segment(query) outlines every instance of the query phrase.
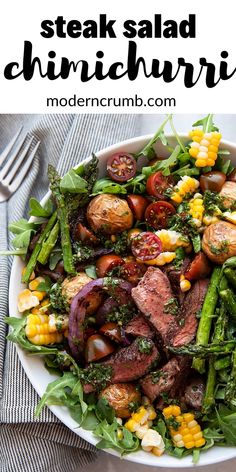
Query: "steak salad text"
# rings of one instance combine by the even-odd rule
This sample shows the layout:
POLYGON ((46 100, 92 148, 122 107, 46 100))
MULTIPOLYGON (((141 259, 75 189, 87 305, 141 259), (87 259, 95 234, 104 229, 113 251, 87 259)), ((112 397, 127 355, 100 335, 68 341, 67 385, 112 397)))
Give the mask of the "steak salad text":
POLYGON ((236 170, 227 156, 228 152, 220 148, 221 134, 213 122, 212 114, 194 124, 188 140, 182 141, 174 127, 172 116, 168 116, 153 138, 136 154, 127 153, 125 149, 108 157, 105 176, 98 180, 98 160, 94 154, 90 161, 71 170, 62 178, 50 164, 48 169, 51 197, 43 207, 35 198, 30 198, 30 215, 35 217, 32 222, 22 219, 10 225, 10 229, 15 235, 12 254, 19 254, 26 261, 21 280, 27 287, 18 295, 18 309, 22 316, 5 320, 12 327, 8 338, 30 353, 43 356, 46 368, 59 376, 48 387, 36 410, 37 416, 45 405, 64 405, 78 424, 98 437, 97 448, 114 448, 123 454, 141 449, 158 457, 165 452, 179 458, 192 454, 196 463, 201 452, 215 445, 236 446, 236 170), (171 149, 164 133, 166 123, 170 123, 177 145, 171 149), (153 148, 159 139, 170 157, 163 159, 153 148))

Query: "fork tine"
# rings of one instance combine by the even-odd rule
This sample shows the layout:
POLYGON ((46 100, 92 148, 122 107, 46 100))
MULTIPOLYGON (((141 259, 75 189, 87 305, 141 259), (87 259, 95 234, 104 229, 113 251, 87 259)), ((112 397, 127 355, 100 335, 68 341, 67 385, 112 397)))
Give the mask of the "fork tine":
MULTIPOLYGON (((26 138, 26 134, 20 141, 18 144, 16 148, 5 164, 0 172, 0 181, 6 177, 9 169, 10 169, 12 165, 17 159, 18 154, 24 143, 26 138)), ((33 139, 34 138, 31 138, 31 143, 33 139)), ((9 180, 8 180, 9 182, 11 181, 9 180)), ((18 166, 19 168, 19 163, 18 166)), ((28 148, 29 150, 29 147, 28 148)))
POLYGON ((23 126, 21 126, 15 135, 0 155, 0 165, 1 167, 6 158, 9 154, 17 139, 22 130, 23 126))
MULTIPOLYGON (((14 153, 15 163, 9 173, 5 173, 5 165, 2 171, 4 174, 4 181, 6 185, 9 185, 14 177, 14 176, 20 167, 31 145, 34 138, 32 136, 24 149, 23 148, 22 152, 16 160, 17 154, 14 153)), ((14 159, 11 161, 14 162, 14 159)))
POLYGON ((9 187, 9 188, 11 192, 15 192, 21 183, 28 171, 34 158, 40 144, 40 141, 38 141, 35 147, 31 152, 29 156, 22 167, 19 173, 12 183, 9 187))

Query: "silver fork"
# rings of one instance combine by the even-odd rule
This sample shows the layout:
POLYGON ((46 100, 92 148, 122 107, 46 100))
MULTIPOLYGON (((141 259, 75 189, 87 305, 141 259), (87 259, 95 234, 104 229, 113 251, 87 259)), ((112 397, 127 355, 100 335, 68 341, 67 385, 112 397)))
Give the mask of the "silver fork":
POLYGON ((17 144, 17 142, 19 136, 23 128, 21 127, 0 155, 0 202, 3 202, 9 199, 12 194, 16 191, 22 182, 28 171, 31 165, 40 144, 39 140, 29 154, 28 152, 35 137, 31 137, 27 145, 23 147, 26 137, 25 135, 17 144), (16 143, 15 149, 12 149, 16 143))

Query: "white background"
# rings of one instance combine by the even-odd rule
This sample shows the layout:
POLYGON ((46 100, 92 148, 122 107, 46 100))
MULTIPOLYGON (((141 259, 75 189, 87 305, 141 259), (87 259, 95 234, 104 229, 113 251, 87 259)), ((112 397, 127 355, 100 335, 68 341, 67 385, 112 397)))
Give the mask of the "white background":
POLYGON ((172 19, 179 21, 188 17, 189 13, 195 13, 197 17, 197 32, 196 39, 137 39, 139 55, 145 56, 148 65, 152 58, 171 61, 175 64, 178 57, 182 57, 196 66, 196 74, 199 69, 199 57, 205 57, 219 67, 221 50, 229 51, 229 62, 231 72, 236 65, 235 42, 235 2, 231 0, 220 2, 209 0, 180 0, 166 0, 162 2, 155 0, 142 1, 134 0, 116 2, 109 0, 67 0, 43 0, 39 1, 25 0, 18 1, 8 0, 4 5, 4 9, 1 13, 0 43, 1 47, 0 68, 0 113, 27 112, 31 113, 42 112, 97 112, 164 113, 168 111, 189 113, 193 112, 202 113, 213 112, 234 113, 236 97, 235 91, 236 75, 230 80, 222 82, 212 89, 205 87, 203 75, 196 86, 187 90, 183 84, 183 71, 175 81, 169 84, 164 83, 162 79, 144 78, 142 72, 139 78, 132 82, 125 78, 115 81, 108 79, 101 81, 94 80, 81 84, 78 72, 73 74, 66 80, 59 79, 54 81, 39 77, 37 73, 31 81, 26 82, 22 77, 11 81, 4 79, 3 71, 6 64, 13 61, 22 62, 24 40, 32 41, 34 54, 41 58, 43 67, 46 67, 49 50, 56 50, 59 60, 63 55, 71 60, 87 59, 90 63, 92 72, 96 51, 100 49, 104 50, 107 65, 119 60, 125 61, 127 54, 128 40, 122 36, 122 24, 125 19, 152 19, 155 12, 163 15, 163 20, 172 19), (97 19, 100 13, 106 13, 112 19, 116 19, 117 39, 62 39, 58 38, 44 39, 40 34, 42 19, 55 19, 59 15, 63 15, 66 20, 77 19, 81 21, 88 19, 97 19), (132 96, 136 93, 148 97, 175 97, 177 105, 176 109, 156 108, 99 108, 46 108, 46 97, 51 96, 69 98, 75 94, 79 97, 114 96, 132 96))

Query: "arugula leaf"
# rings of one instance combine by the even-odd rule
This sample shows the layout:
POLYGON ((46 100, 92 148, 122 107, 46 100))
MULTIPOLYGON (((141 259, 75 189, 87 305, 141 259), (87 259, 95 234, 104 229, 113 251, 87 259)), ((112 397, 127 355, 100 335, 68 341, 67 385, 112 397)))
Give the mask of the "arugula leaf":
POLYGON ((139 446, 139 439, 124 427, 119 425, 115 419, 111 425, 104 419, 97 427, 94 431, 94 434, 102 439, 95 446, 100 449, 109 448, 115 448, 123 455, 137 450, 139 446), (123 438, 119 440, 117 436, 117 432, 118 428, 122 430, 123 438))
POLYGON ((78 175, 75 169, 72 169, 66 173, 62 178, 60 182, 60 191, 63 193, 71 193, 76 194, 85 193, 85 195, 88 191, 87 189, 88 185, 87 182, 83 178, 78 175))
POLYGON ((222 172, 227 175, 231 173, 234 169, 234 167, 230 159, 225 159, 219 155, 221 153, 218 153, 218 156, 216 160, 215 167, 213 167, 217 170, 222 172))
POLYGON ((142 169, 142 174, 143 174, 147 177, 148 177, 155 172, 160 170, 163 171, 167 171, 162 173, 165 175, 169 175, 170 173, 170 167, 176 165, 180 154, 180 147, 178 144, 168 158, 158 162, 152 166, 144 167, 142 169))
POLYGON ((113 408, 109 405, 108 401, 104 398, 99 398, 95 408, 95 413, 100 422, 101 421, 106 420, 110 425, 114 420, 115 416, 115 412, 113 408))
POLYGON ((235 415, 233 415, 231 419, 230 416, 232 415, 225 416, 221 408, 219 408, 218 412, 216 409, 216 415, 218 420, 219 426, 222 431, 224 435, 225 441, 226 444, 232 446, 236 446, 236 426, 235 415))
POLYGON ((195 122, 192 126, 195 127, 201 126, 203 127, 203 131, 206 132, 219 131, 219 128, 214 125, 213 118, 213 114, 208 114, 207 116, 202 119, 199 120, 195 122))
POLYGON ((38 287, 37 285, 37 289, 38 291, 42 291, 48 293, 49 293, 51 288, 53 284, 52 280, 48 276, 44 276, 44 281, 39 283, 38 287))
POLYGON ((27 338, 25 334, 26 317, 21 318, 11 317, 5 317, 5 321, 8 325, 12 327, 12 331, 8 334, 7 339, 13 342, 18 344, 19 346, 33 354, 47 355, 48 354, 56 354, 58 351, 58 347, 53 346, 51 347, 40 346, 32 344, 27 338))
POLYGON ((97 427, 99 423, 99 421, 97 417, 96 416, 93 411, 88 411, 86 416, 82 422, 81 422, 80 426, 84 429, 90 431, 94 431, 97 427))
POLYGON ((126 190, 125 186, 119 184, 111 180, 106 178, 102 178, 97 181, 93 187, 91 196, 92 195, 93 196, 104 193, 119 194, 127 194, 127 190, 126 190))
POLYGON ((86 415, 87 411, 87 405, 83 399, 83 391, 81 383, 77 376, 76 376, 71 372, 64 372, 63 376, 59 378, 48 384, 47 388, 39 403, 36 408, 35 412, 35 416, 38 417, 42 409, 46 405, 63 405, 68 407, 71 415, 80 425, 86 415))
POLYGON ((48 200, 44 206, 44 208, 41 204, 36 198, 30 198, 29 203, 30 209, 29 214, 30 216, 43 217, 49 217, 52 215, 53 211, 53 204, 51 199, 48 200))
POLYGON ((62 250, 60 247, 55 247, 51 253, 50 255, 49 262, 49 268, 50 270, 54 270, 58 262, 63 259, 62 250))
POLYGON ((96 279, 97 278, 96 267, 95 265, 90 265, 86 267, 85 268, 85 272, 87 276, 93 279, 96 279))
POLYGON ((17 249, 23 249, 23 248, 27 250, 33 233, 34 235, 41 224, 41 222, 37 222, 31 223, 26 220, 27 219, 22 218, 16 222, 10 223, 8 228, 12 233, 17 235, 12 241, 12 245, 17 249))
POLYGON ((141 156, 144 156, 151 160, 154 156, 155 158, 156 153, 153 146, 158 140, 159 139, 161 140, 162 144, 166 145, 167 141, 164 135, 164 130, 165 126, 170 119, 171 115, 168 115, 163 122, 157 131, 151 139, 144 147, 142 150, 133 155, 137 158, 141 156))

